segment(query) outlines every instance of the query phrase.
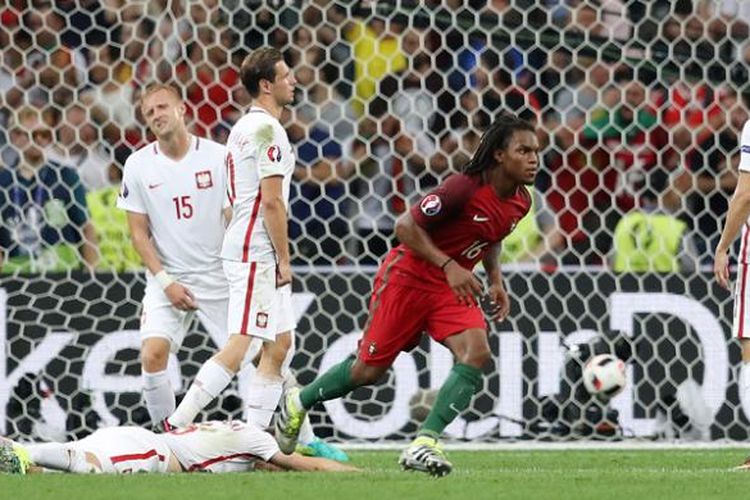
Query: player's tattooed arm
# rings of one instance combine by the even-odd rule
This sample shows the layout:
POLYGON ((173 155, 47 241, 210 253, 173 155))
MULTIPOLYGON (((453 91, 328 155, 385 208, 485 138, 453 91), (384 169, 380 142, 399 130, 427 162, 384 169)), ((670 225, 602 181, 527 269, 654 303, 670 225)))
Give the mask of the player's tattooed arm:
POLYGON ((415 222, 411 212, 407 211, 399 217, 396 223, 396 235, 400 241, 416 253, 416 255, 442 269, 445 274, 448 284, 462 303, 472 305, 476 303, 475 297, 482 295, 482 286, 472 272, 461 266, 436 246, 427 232, 415 222))

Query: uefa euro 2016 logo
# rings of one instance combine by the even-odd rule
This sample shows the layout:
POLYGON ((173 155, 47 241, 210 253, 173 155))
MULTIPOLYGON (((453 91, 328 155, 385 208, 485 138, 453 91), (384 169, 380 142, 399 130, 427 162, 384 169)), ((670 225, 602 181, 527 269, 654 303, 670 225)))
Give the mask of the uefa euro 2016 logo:
POLYGON ((442 205, 441 199, 436 194, 430 194, 424 198, 420 204, 420 208, 423 214, 427 216, 433 216, 439 213, 441 209, 442 205))
POLYGON ((269 147, 267 151, 267 155, 270 161, 275 162, 280 162, 282 156, 280 147, 275 145, 273 145, 269 147))

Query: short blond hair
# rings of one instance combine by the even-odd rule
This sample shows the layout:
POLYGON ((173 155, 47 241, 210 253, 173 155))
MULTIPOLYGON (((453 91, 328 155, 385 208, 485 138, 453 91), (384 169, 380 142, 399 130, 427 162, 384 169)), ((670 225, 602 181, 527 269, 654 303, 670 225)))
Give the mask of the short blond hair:
POLYGON ((138 104, 142 107, 144 100, 151 95, 155 93, 163 90, 168 92, 174 96, 178 101, 183 102, 183 97, 181 92, 175 85, 168 83, 154 82, 147 85, 144 88, 140 96, 138 104))

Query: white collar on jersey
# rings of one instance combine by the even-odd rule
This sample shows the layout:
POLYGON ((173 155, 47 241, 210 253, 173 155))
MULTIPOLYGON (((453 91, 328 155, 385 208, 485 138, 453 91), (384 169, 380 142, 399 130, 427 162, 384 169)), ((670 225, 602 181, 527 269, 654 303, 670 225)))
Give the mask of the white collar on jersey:
MULTIPOLYGON (((200 137, 196 136, 192 134, 188 134, 190 135, 190 145, 187 152, 185 156, 192 150, 198 151, 200 147, 200 137)), ((153 142, 153 153, 156 155, 160 155, 172 161, 179 161, 172 158, 162 153, 158 145, 158 140, 153 142)))
POLYGON ((275 119, 277 119, 270 112, 263 108, 255 105, 252 105, 248 111, 249 113, 258 112, 264 113, 270 116, 275 119))

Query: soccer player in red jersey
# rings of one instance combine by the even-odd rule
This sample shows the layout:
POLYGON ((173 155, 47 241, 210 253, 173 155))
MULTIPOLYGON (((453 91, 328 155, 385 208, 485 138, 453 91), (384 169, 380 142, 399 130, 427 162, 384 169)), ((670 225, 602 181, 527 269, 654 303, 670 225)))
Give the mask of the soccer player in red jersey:
POLYGON ((539 165, 539 143, 533 126, 514 115, 502 113, 483 135, 477 150, 460 174, 450 176, 396 221, 396 234, 401 243, 387 255, 375 278, 368 320, 357 354, 332 368, 303 389, 290 391, 284 401, 276 426, 276 437, 283 451, 292 451, 304 414, 317 403, 341 397, 358 387, 375 383, 390 367, 399 353, 414 349, 424 331, 450 349, 456 361, 417 437, 401 455, 399 462, 404 469, 417 470, 444 477, 453 468, 436 442, 446 426, 469 405, 473 396, 482 386, 482 369, 491 356, 486 322, 477 300, 485 291, 472 270, 481 259, 487 274, 489 287, 486 293, 493 306, 489 320, 504 320, 510 309, 510 301, 502 281, 499 259, 501 242, 530 209, 530 195, 524 186, 533 184, 539 165))

